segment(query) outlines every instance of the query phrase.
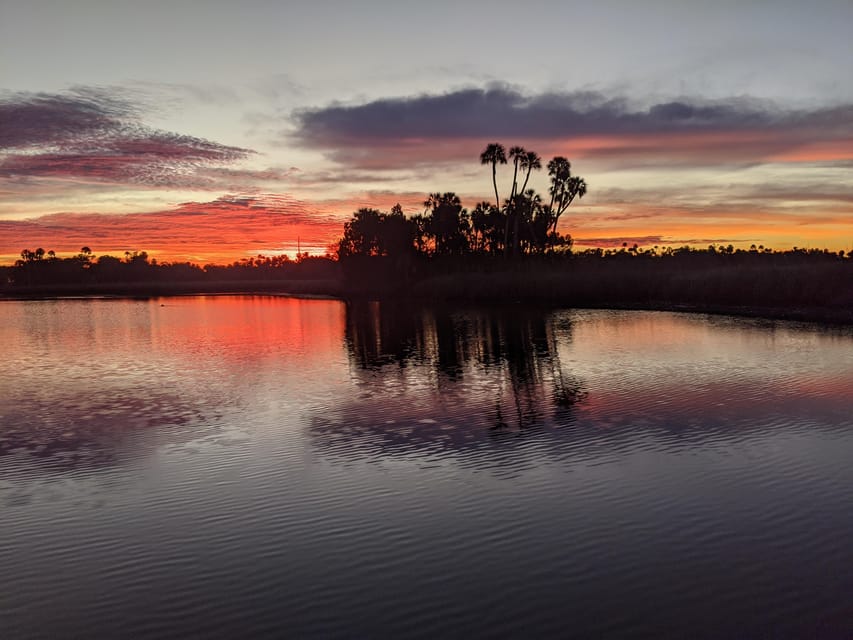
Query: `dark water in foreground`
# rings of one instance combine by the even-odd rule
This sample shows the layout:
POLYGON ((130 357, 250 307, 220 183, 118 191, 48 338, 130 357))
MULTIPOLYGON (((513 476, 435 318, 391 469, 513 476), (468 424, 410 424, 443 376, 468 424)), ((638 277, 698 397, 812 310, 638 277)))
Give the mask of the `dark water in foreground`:
POLYGON ((458 636, 757 637, 843 637, 853 634, 853 339, 849 332, 758 321, 641 312, 411 309, 268 297, 0 303, 0 637, 68 637, 458 636))

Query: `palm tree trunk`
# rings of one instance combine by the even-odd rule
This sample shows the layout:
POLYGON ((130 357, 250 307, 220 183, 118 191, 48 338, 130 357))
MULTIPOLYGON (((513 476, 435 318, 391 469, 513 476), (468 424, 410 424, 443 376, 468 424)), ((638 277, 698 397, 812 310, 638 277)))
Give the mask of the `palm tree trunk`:
POLYGON ((527 186, 532 169, 532 165, 527 167, 528 168, 524 182, 521 190, 520 193, 525 193, 526 187, 527 186))
POLYGON ((496 179, 496 166, 497 162, 493 160, 492 164, 493 172, 493 183, 496 199, 496 205, 499 210, 500 204, 497 186, 496 179))

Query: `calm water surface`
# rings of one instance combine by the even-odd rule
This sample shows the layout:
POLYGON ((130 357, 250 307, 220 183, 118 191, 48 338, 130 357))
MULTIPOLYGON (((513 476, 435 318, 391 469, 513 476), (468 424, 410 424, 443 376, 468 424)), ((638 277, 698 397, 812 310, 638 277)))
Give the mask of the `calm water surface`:
POLYGON ((853 337, 850 332, 779 323, 663 313, 463 308, 425 308, 269 297, 202 297, 149 300, 77 300, 0 303, 0 637, 74 637, 454 636, 845 637, 853 634, 853 337))

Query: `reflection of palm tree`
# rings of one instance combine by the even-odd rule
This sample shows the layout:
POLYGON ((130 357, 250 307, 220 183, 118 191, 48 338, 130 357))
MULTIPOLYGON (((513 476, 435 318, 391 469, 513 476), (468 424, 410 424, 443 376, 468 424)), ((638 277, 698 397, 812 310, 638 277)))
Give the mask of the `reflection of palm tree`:
POLYGON ((500 387, 498 387, 499 391, 496 404, 495 421, 494 425, 489 428, 491 431, 495 431, 504 429, 509 426, 503 419, 502 414, 502 410, 500 392, 500 387))
POLYGON ((437 399, 459 395, 471 403, 490 402, 495 409, 487 410, 490 431, 552 424, 557 426, 570 420, 576 404, 585 398, 582 382, 568 372, 564 372, 560 363, 558 349, 561 338, 572 339, 567 329, 558 329, 555 317, 533 310, 458 313, 442 308, 415 308, 405 305, 360 302, 347 304, 346 341, 351 361, 357 371, 368 372, 370 385, 385 384, 403 371, 427 373, 437 399), (486 387, 466 384, 468 376, 488 375, 486 387))

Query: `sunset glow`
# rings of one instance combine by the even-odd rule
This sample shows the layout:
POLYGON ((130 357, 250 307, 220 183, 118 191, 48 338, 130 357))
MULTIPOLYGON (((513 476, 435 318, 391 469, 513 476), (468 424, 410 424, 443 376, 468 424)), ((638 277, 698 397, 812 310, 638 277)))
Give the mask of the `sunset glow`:
MULTIPOLYGON (((696 7, 679 31, 690 35, 690 49, 666 28, 672 10, 665 2, 650 8, 586 9, 591 21, 569 41, 554 32, 564 9, 549 7, 532 63, 521 65, 508 49, 478 50, 443 5, 435 9, 447 17, 441 34, 455 33, 462 66, 446 51, 401 45, 390 59, 378 44, 387 39, 357 11, 347 18, 362 27, 357 44, 349 31, 332 30, 347 58, 316 48, 315 34, 331 32, 321 15, 308 8, 282 16, 275 8, 259 5, 253 31, 226 8, 211 9, 209 28, 232 41, 264 42, 264 52, 224 50, 182 12, 162 7, 156 22, 139 8, 108 19, 97 2, 83 1, 56 19, 65 28, 49 32, 62 61, 38 52, 21 59, 30 37, 44 28, 30 4, 4 8, 0 37, 0 56, 20 61, 5 74, 0 96, 0 264, 11 264, 23 250, 39 247, 68 256, 89 245, 97 256, 143 250, 160 260, 228 263, 248 256, 327 252, 341 235, 343 222, 361 206, 387 210, 399 202, 408 216, 420 213, 428 193, 455 191, 468 209, 494 199, 490 168, 478 163, 483 146, 496 141, 537 151, 544 159, 565 155, 590 187, 560 221, 561 231, 573 235, 577 247, 732 244, 787 249, 798 246, 853 250, 853 85, 844 62, 852 54, 844 26, 853 19, 849 2, 817 14, 800 9, 758 16, 755 9, 709 9, 696 7), (124 27, 119 55, 102 29, 108 20, 159 29, 158 48, 124 27), (810 57, 795 58, 789 42, 812 46, 810 57), (633 22, 646 24, 645 40, 624 29, 633 22), (183 47, 194 32, 200 36, 191 57, 183 47), (732 67, 728 50, 747 52, 732 67), (273 30, 273 25, 289 24, 287 38, 273 30), (705 29, 725 18, 725 31, 705 29), (583 59, 583 66, 550 62, 583 59), (115 55, 123 60, 120 70, 109 62, 115 55), (766 34, 754 24, 773 25, 766 34)), ((440 20, 420 25, 393 12, 386 28, 433 42, 440 20)), ((498 187, 505 198, 513 177, 510 165, 498 167, 498 187)), ((544 171, 532 174, 530 184, 547 199, 548 179, 544 171)))

